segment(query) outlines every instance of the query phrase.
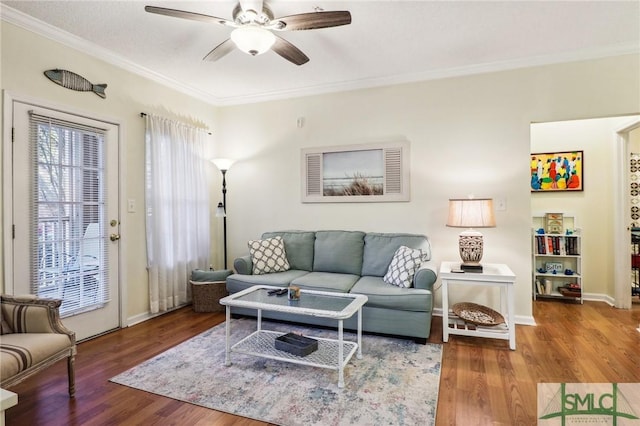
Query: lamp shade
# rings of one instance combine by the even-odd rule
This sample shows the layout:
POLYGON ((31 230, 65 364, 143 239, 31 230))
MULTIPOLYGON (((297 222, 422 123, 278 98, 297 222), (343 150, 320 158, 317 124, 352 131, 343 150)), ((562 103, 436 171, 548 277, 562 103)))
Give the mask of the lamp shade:
POLYGON ((226 213, 224 205, 220 202, 221 203, 218 203, 215 214, 216 217, 226 217, 226 213))
POLYGON ((256 25, 245 25, 232 31, 230 37, 239 49, 248 54, 255 56, 263 53, 270 49, 275 42, 275 35, 269 31, 256 25))
POLYGON ((484 228, 496 226, 494 214, 493 199, 449 199, 449 211, 447 223, 446 225, 450 227, 471 228, 484 228))
POLYGON ((216 159, 212 159, 211 162, 221 171, 227 171, 235 161, 235 160, 230 159, 226 158, 218 158, 216 159))

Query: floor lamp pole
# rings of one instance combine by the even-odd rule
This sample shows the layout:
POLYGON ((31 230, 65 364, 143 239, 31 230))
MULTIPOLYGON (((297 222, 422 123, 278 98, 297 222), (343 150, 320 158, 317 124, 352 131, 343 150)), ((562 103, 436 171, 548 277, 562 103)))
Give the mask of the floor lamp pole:
POLYGON ((226 184, 226 170, 221 170, 223 178, 222 183, 223 207, 224 211, 223 222, 223 239, 224 261, 224 266, 226 270, 228 263, 227 260, 227 236, 226 213, 226 191, 227 193, 226 184))

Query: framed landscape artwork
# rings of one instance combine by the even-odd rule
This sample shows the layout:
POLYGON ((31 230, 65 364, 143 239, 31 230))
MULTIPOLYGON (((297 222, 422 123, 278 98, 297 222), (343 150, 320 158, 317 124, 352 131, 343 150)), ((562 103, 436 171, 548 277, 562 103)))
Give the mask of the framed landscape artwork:
POLYGON ((565 151, 563 152, 539 153, 531 154, 530 169, 531 179, 530 184, 532 192, 574 191, 582 191, 584 178, 583 171, 584 156, 582 151, 565 151))
POLYGON ((407 141, 373 143, 358 145, 313 148, 303 149, 301 161, 302 169, 302 202, 308 203, 321 202, 386 202, 409 201, 409 145, 407 141))

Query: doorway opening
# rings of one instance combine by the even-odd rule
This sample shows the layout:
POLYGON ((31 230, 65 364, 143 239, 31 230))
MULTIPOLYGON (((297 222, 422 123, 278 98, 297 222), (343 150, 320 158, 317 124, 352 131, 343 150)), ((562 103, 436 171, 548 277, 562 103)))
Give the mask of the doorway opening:
POLYGON ((640 121, 639 115, 540 123, 531 124, 531 152, 550 152, 583 151, 583 191, 532 192, 531 197, 532 216, 548 213, 564 213, 575 218, 577 227, 582 231, 582 290, 584 300, 603 301, 617 307, 628 308, 624 299, 630 299, 632 282, 631 269, 631 244, 629 210, 629 163, 627 138, 620 134, 621 129, 629 132, 632 124, 640 121))

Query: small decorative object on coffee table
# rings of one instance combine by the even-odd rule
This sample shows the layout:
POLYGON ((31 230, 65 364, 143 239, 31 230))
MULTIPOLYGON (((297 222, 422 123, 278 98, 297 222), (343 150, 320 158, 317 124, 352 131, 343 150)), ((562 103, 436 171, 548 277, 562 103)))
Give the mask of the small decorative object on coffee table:
POLYGON ((300 288, 296 286, 290 286, 288 289, 288 299, 294 301, 296 301, 300 299, 300 288))

